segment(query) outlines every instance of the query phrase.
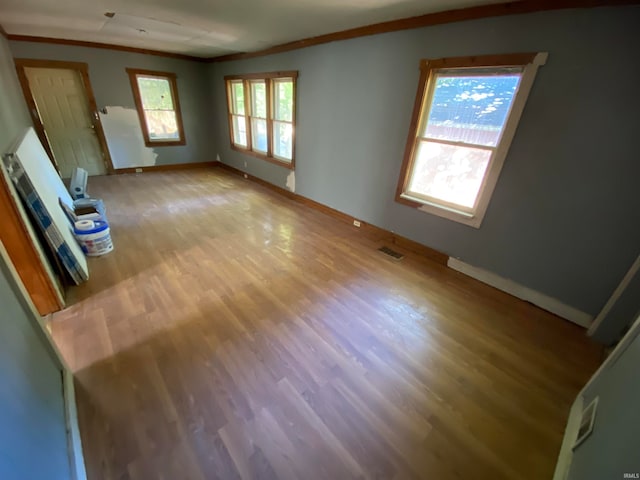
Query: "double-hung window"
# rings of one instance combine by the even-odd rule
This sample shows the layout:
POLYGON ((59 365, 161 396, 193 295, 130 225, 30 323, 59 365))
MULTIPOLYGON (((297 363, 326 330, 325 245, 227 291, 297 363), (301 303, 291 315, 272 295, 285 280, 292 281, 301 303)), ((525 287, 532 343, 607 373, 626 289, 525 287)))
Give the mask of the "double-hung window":
POLYGON ((176 80, 176 75, 172 73, 127 68, 137 110, 142 128, 144 139, 147 146, 159 146, 184 145, 185 141, 176 80))
POLYGON ((546 54, 519 54, 425 60, 421 62, 421 76, 396 197, 397 201, 443 217, 476 227, 480 226, 538 67, 546 61, 546 54))
POLYGON ((229 76, 225 77, 228 107, 229 128, 231 147, 271 162, 294 169, 295 155, 295 105, 297 72, 275 72, 267 73, 229 76))

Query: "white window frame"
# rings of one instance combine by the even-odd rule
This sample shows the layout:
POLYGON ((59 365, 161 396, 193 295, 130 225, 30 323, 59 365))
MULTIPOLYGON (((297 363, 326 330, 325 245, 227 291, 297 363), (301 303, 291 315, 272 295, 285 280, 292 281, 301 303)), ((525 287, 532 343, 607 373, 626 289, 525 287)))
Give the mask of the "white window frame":
MULTIPOLYGON (((535 53, 479 56, 475 57, 460 57, 421 61, 421 75, 402 167, 396 194, 396 201, 423 211, 476 228, 480 227, 494 190, 536 75, 538 68, 545 64, 548 54, 544 52, 535 53), (492 68, 519 67, 523 68, 519 85, 503 128, 501 138, 496 146, 486 148, 493 151, 473 208, 462 208, 446 202, 410 193, 408 190, 418 144, 421 139, 419 132, 430 110, 434 91, 434 79, 436 71, 472 68, 492 68)), ((456 143, 444 141, 442 143, 456 143)))

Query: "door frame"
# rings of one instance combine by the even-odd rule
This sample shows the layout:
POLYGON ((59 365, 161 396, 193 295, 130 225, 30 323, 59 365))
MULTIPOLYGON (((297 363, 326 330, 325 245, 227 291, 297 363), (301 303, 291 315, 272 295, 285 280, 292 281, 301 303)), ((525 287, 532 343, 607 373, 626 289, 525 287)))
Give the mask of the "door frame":
POLYGON ((57 164, 50 144, 45 133, 45 129, 40 117, 29 83, 26 73, 25 68, 48 68, 73 70, 79 73, 86 95, 93 126, 96 132, 106 169, 108 174, 114 174, 114 168, 101 122, 93 90, 90 82, 87 63, 81 62, 17 58, 14 61, 18 77, 36 132, 44 147, 55 169, 60 173, 60 169, 57 164))

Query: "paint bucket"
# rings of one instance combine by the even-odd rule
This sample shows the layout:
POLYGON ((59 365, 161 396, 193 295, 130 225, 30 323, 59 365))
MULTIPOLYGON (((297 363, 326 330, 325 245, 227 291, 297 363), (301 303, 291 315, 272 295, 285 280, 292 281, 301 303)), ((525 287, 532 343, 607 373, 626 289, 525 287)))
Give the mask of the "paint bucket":
POLYGON ((98 212, 100 216, 100 220, 104 222, 108 222, 106 215, 106 209, 102 200, 101 199, 85 198, 74 200, 73 205, 75 209, 90 208, 94 208, 98 212))
POLYGON ((74 233, 82 249, 87 256, 98 256, 106 254, 113 250, 113 244, 111 239, 109 226, 106 222, 102 221, 83 220, 75 223, 74 228, 74 233))

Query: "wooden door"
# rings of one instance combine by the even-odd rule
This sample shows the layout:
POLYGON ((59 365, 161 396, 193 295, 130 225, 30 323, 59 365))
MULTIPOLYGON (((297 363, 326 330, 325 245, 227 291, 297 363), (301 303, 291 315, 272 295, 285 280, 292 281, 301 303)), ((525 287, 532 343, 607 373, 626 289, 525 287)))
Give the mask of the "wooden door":
POLYGON ((28 81, 30 90, 56 163, 62 178, 69 178, 76 167, 82 167, 91 175, 102 175, 107 173, 105 160, 95 127, 95 120, 92 115, 87 94, 80 72, 73 69, 30 67, 25 67, 24 71, 28 81))

